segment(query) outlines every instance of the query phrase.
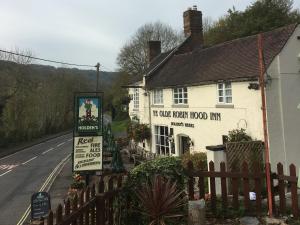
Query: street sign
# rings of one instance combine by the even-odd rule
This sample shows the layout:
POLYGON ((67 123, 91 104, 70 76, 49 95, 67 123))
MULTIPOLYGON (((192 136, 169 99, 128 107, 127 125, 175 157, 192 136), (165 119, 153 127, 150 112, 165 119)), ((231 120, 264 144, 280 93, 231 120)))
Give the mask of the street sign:
POLYGON ((75 105, 75 130, 79 135, 82 134, 88 134, 101 135, 102 133, 102 109, 103 105, 102 98, 101 96, 94 95, 96 96, 76 96, 75 105))
POLYGON ((33 194, 31 198, 31 218, 32 220, 37 219, 39 219, 47 216, 51 208, 50 197, 50 195, 46 192, 38 192, 34 194, 33 194))
POLYGON ((102 147, 103 145, 102 140, 102 136, 85 136, 83 137, 74 137, 74 142, 73 163, 73 171, 97 171, 102 170, 102 147))

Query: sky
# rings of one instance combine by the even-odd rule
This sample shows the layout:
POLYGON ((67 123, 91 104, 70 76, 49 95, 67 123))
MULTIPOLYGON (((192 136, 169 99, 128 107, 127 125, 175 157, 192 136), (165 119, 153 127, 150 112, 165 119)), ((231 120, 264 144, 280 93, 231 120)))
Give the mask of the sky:
MULTIPOLYGON (((228 9, 234 6, 238 10, 243 10, 255 0, 137 0, 25 0, 0 0, 0 49, 12 50, 16 48, 29 50, 37 57, 80 64, 96 65, 99 61, 101 65, 101 70, 108 71, 114 71, 118 69, 116 59, 119 52, 122 47, 134 34, 137 29, 146 23, 159 21, 171 25, 174 29, 183 30, 183 21, 182 14, 189 7, 196 5, 202 12, 204 17, 209 17, 215 20, 226 13, 228 9)), ((300 0, 294 0, 294 8, 300 8, 300 0)))

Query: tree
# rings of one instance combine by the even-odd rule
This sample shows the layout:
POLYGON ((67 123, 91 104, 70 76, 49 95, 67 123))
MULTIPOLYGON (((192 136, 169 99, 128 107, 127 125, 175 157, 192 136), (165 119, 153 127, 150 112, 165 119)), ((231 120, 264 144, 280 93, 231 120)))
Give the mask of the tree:
POLYGON ((294 23, 300 23, 300 15, 299 11, 292 8, 293 4, 293 0, 261 0, 253 3, 247 7, 245 11, 237 11, 234 7, 228 10, 228 14, 222 17, 211 26, 204 34, 205 40, 205 44, 208 46, 220 43, 234 39, 252 35, 262 32, 264 32, 283 26, 294 23))
POLYGON ((164 24, 160 22, 154 23, 148 23, 140 27, 127 43, 122 47, 119 54, 117 58, 117 62, 119 66, 121 71, 131 75, 135 75, 142 76, 144 73, 148 65, 147 62, 147 53, 148 41, 153 40, 160 40, 162 43, 162 51, 166 51, 170 50, 179 44, 183 39, 183 34, 173 29, 168 25, 164 24))

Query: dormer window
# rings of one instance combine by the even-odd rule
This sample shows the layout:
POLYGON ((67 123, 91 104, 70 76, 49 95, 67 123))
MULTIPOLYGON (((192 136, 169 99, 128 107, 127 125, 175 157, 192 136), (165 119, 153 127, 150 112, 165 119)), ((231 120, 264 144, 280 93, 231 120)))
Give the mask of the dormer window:
POLYGON ((225 104, 231 104, 232 102, 232 91, 231 82, 228 82, 224 83, 219 83, 217 87, 218 95, 218 103, 225 104))
POLYGON ((174 88, 173 91, 173 103, 176 104, 188 104, 188 96, 187 87, 183 87, 179 88, 174 88))

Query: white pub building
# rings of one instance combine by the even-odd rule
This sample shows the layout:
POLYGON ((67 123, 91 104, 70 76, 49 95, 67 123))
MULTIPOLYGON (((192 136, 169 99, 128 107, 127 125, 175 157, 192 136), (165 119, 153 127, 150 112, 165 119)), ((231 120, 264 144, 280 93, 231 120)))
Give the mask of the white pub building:
MULTIPOLYGON (((149 41, 149 67, 142 80, 129 85, 129 94, 132 98, 129 107, 129 114, 132 119, 148 125, 151 129, 151 140, 144 145, 145 149, 161 155, 180 155, 187 151, 207 151, 206 146, 223 144, 224 138, 230 130, 244 128, 252 138, 263 141, 262 99, 259 84, 259 77, 258 36, 255 35, 230 41, 210 47, 203 46, 202 20, 202 13, 194 7, 183 13, 185 39, 180 45, 168 52, 161 53, 160 41, 149 41)), ((270 160, 272 164, 283 162, 285 170, 291 162, 300 167, 300 27, 294 24, 270 31, 262 34, 262 39, 265 68, 267 115, 267 127, 269 135, 270 155, 270 160)), ((208 161, 215 160, 214 155, 208 154, 208 161)))

